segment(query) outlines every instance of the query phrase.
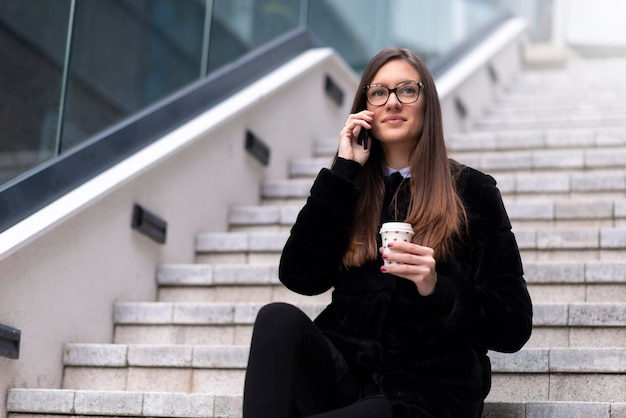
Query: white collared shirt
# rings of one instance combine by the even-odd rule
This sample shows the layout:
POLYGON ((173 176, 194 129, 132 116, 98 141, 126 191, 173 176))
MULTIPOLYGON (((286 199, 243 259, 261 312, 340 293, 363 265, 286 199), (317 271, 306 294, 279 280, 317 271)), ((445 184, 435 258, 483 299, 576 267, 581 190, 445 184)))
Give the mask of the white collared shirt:
POLYGON ((400 170, 396 170, 391 168, 387 166, 385 166, 385 176, 388 176, 396 172, 398 172, 403 176, 401 177, 406 178, 410 177, 410 168, 406 167, 400 170))

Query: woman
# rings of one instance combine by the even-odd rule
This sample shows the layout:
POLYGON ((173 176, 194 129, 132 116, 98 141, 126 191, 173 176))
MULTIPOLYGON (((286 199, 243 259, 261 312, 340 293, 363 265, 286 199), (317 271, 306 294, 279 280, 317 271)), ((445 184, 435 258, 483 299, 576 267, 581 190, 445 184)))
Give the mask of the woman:
POLYGON ((322 169, 284 247, 279 270, 280 279, 288 288, 300 294, 315 295, 334 287, 332 302, 313 322, 294 306, 279 303, 271 304, 260 310, 254 329, 244 391, 243 418, 317 417, 377 417, 480 417, 490 387, 491 373, 487 350, 511 352, 519 350, 531 334, 532 308, 523 275, 519 251, 495 181, 491 177, 448 159, 444 143, 440 106, 434 82, 425 64, 409 50, 391 48, 379 52, 366 67, 354 100, 352 111, 340 133, 338 151, 331 169, 322 169), (393 253, 382 255, 378 231, 385 221, 405 221, 411 223, 415 232, 412 242, 395 242, 393 253), (358 142, 361 130, 369 130, 369 148, 358 142), (383 258, 395 263, 383 266, 383 258))

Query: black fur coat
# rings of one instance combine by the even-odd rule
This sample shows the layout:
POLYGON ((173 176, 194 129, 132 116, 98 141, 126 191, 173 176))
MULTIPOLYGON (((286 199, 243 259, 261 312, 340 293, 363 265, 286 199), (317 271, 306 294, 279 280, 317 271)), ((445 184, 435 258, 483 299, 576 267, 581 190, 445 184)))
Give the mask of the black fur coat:
MULTIPOLYGON (((495 180, 489 176, 467 167, 461 168, 457 186, 469 216, 469 234, 456 246, 454 262, 436 263, 438 279, 434 294, 426 297, 419 295, 414 284, 408 280, 380 272, 382 258, 348 270, 338 268, 344 251, 359 189, 354 179, 360 167, 356 162, 338 159, 332 170, 324 169, 318 175, 306 204, 300 213, 284 249, 279 270, 280 279, 290 290, 307 295, 319 294, 334 287, 331 304, 315 319, 316 325, 332 342, 351 367, 363 371, 374 379, 377 392, 391 400, 394 418, 437 417, 479 417, 491 384, 491 373, 487 350, 510 352, 518 351, 529 338, 532 326, 532 306, 524 279, 518 247, 495 180)), ((408 194, 407 182, 402 182, 400 193, 408 194)), ((387 185, 387 195, 395 190, 396 185, 387 185)), ((389 220, 385 209, 380 221, 389 220)))

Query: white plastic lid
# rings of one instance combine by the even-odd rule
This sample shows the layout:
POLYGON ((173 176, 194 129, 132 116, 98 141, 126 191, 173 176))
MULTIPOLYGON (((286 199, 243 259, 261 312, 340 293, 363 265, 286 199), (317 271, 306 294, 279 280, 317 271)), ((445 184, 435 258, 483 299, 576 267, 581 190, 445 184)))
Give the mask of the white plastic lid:
POLYGON ((388 222, 381 225, 380 233, 387 232, 400 232, 409 233, 413 234, 414 232, 411 224, 403 222, 388 222))

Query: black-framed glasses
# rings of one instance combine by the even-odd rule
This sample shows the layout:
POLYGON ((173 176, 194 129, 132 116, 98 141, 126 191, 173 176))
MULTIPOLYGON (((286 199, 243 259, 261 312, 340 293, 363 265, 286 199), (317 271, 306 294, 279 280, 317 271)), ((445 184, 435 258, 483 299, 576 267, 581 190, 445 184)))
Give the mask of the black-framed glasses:
POLYGON ((403 104, 408 104, 416 102, 419 98, 420 92, 424 87, 423 83, 414 81, 408 81, 402 83, 391 89, 381 84, 372 84, 364 87, 364 92, 368 103, 373 106, 381 106, 386 104, 391 93, 395 93, 396 96, 399 102, 403 104))

